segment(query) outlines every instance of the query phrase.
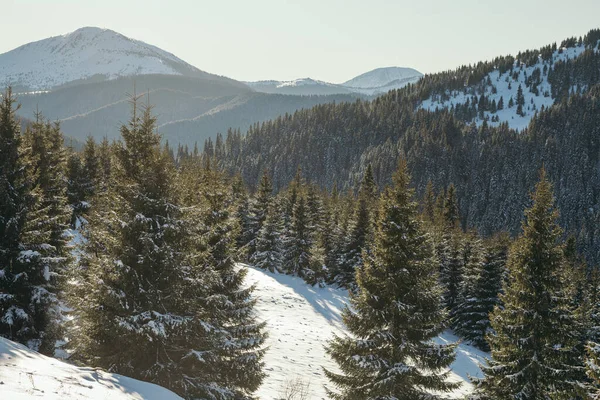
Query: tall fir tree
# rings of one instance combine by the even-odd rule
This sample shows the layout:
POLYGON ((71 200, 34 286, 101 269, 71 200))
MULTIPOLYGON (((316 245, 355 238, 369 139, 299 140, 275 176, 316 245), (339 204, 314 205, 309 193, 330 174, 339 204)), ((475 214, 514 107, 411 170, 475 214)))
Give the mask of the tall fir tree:
POLYGON ((487 247, 482 245, 481 240, 471 232, 466 247, 470 248, 464 262, 465 268, 464 278, 461 289, 461 297, 455 314, 454 329, 459 336, 485 351, 490 351, 485 336, 491 332, 489 315, 500 302, 499 298, 505 273, 505 267, 508 244, 508 235, 497 235, 487 247))
POLYGON ((574 316, 568 305, 562 272, 565 262, 562 246, 558 242, 562 232, 557 223, 558 212, 555 208, 551 185, 543 169, 532 197, 533 205, 525 212, 526 220, 523 225, 523 233, 512 245, 507 263, 509 277, 501 298, 504 307, 495 309, 491 316, 491 325, 495 333, 488 336, 492 357, 483 369, 485 377, 477 381, 477 391, 487 398, 496 399, 524 399, 531 400, 555 398, 575 398, 579 387, 583 382, 583 367, 576 351, 577 338, 574 316))
POLYGON ((355 271, 363 266, 363 254, 369 253, 374 228, 373 223, 377 200, 377 189, 373 174, 371 165, 369 164, 366 171, 360 186, 354 218, 350 233, 345 246, 344 252, 339 261, 340 266, 336 281, 340 286, 351 289, 355 288, 355 271))
MULTIPOLYGON (((160 137, 156 132, 156 121, 148 105, 139 116, 138 99, 133 97, 131 122, 120 129, 124 141, 114 146, 115 156, 111 168, 111 182, 91 212, 89 223, 84 226, 83 254, 81 264, 70 289, 77 322, 72 334, 73 359, 164 386, 187 398, 246 399, 262 380, 261 346, 264 340, 262 326, 253 321, 249 289, 239 287, 244 274, 235 272, 228 250, 232 240, 231 229, 221 228, 220 220, 230 218, 222 212, 212 213, 207 203, 203 208, 180 205, 189 194, 175 181, 175 172, 170 155, 160 147, 160 137), (248 326, 240 326, 239 321, 248 321, 248 326), (214 220, 206 220, 209 214, 214 220)), ((211 192, 206 198, 217 198, 211 192)))
POLYGON ((256 242, 256 250, 251 257, 250 262, 257 267, 273 272, 282 270, 282 253, 281 228, 279 220, 280 216, 272 202, 267 214, 267 217, 258 235, 256 242))
POLYGON ((443 290, 443 298, 445 306, 453 314, 457 309, 462 283, 464 262, 463 257, 463 237, 462 232, 459 227, 459 217, 458 204, 455 187, 451 184, 446 192, 441 215, 442 235, 441 240, 436 247, 436 251, 439 263, 440 273, 440 280, 443 290))
POLYGON ((259 233, 262 228, 267 216, 270 204, 272 200, 272 194, 273 190, 272 183, 267 171, 265 170, 259 183, 259 186, 254 197, 249 205, 249 225, 245 240, 246 240, 247 252, 250 259, 256 251, 256 243, 259 233))
POLYGON ((65 160, 62 135, 57 125, 52 125, 43 121, 39 115, 37 121, 28 127, 24 135, 20 135, 18 122, 15 116, 14 99, 8 90, 0 106, 0 129, 2 133, 2 152, 7 156, 0 172, 0 194, 3 217, 8 223, 2 227, 2 238, 0 274, 0 331, 3 336, 22 343, 45 354, 54 355, 56 341, 60 335, 58 297, 67 269, 69 259, 66 232, 70 214, 66 200, 65 160))
POLYGON ((308 281, 312 281, 313 275, 311 268, 311 251, 313 244, 312 230, 310 226, 309 212, 306 203, 305 195, 301 194, 296 198, 291 224, 291 228, 284 242, 284 262, 283 267, 286 272, 290 274, 299 276, 308 281))
POLYGON ((326 375, 338 391, 328 390, 330 398, 347 400, 384 399, 410 400, 423 398, 432 399, 443 398, 439 393, 451 390, 458 385, 447 382, 448 372, 447 368, 454 359, 454 345, 438 345, 431 340, 444 330, 445 313, 440 300, 441 291, 437 281, 437 268, 431 245, 418 220, 416 204, 413 200, 413 192, 409 187, 409 178, 405 161, 401 161, 393 180, 393 188, 388 188, 382 198, 372 256, 366 258, 364 267, 357 272, 357 292, 350 295, 351 308, 346 308, 343 313, 343 319, 352 336, 335 337, 329 344, 326 350, 341 369, 341 373, 325 370, 326 375))

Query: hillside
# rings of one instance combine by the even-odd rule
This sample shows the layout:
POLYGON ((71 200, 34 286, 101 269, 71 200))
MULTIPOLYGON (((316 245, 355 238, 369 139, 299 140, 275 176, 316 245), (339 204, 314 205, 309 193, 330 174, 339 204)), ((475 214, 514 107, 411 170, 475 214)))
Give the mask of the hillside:
POLYGON ((272 173, 275 188, 284 187, 293 177, 298 166, 309 180, 331 189, 335 184, 344 190, 359 184, 368 164, 372 164, 380 188, 389 183, 399 156, 407 158, 418 194, 422 195, 429 179, 437 192, 443 192, 451 182, 457 187, 462 227, 476 227, 485 236, 503 230, 516 234, 520 232, 522 214, 529 201, 529 194, 537 178, 537 171, 544 165, 555 185, 561 223, 567 235, 574 235, 578 241, 578 247, 592 264, 600 262, 600 147, 598 129, 600 125, 598 95, 600 80, 599 29, 580 39, 567 39, 560 46, 550 45, 541 49, 522 52, 516 57, 508 56, 451 71, 425 76, 415 84, 389 93, 370 101, 318 106, 249 130, 239 152, 222 160, 222 166, 233 173, 240 172, 250 185, 255 185, 264 169, 272 173), (479 92, 501 93, 508 77, 513 92, 521 80, 523 96, 522 115, 517 116, 518 101, 509 108, 510 98, 503 98, 507 111, 493 111, 485 109, 496 100, 479 92), (460 106, 460 95, 467 100, 460 106), (540 54, 545 63, 540 69, 540 54), (455 95, 456 105, 450 100, 455 95))
POLYGON ((64 400, 68 399, 79 400, 87 399, 136 400, 180 400, 181 398, 170 391, 159 386, 119 375, 91 368, 81 368, 37 353, 20 344, 15 343, 0 337, 0 394, 2 399, 21 400, 29 399, 64 400))
MULTIPOLYGON (((344 334, 345 330, 341 318, 341 311, 348 301, 347 291, 329 287, 321 288, 306 284, 301 278, 280 274, 274 274, 248 266, 247 284, 256 285, 254 295, 257 299, 256 309, 259 319, 266 321, 269 334, 267 345, 269 349, 265 357, 268 376, 257 393, 261 400, 271 400, 280 398, 281 391, 289 382, 299 378, 307 385, 310 393, 309 399, 327 399, 324 387, 328 382, 321 367, 336 370, 336 364, 323 352, 323 347, 334 334, 344 334)), ((484 361, 486 354, 468 345, 461 344, 457 352, 457 358, 452 367, 453 371, 452 380, 463 382, 463 386, 449 397, 458 399, 473 389, 467 375, 480 376, 479 363, 484 361)), ((456 342, 457 338, 447 332, 437 340, 444 342, 456 342)))

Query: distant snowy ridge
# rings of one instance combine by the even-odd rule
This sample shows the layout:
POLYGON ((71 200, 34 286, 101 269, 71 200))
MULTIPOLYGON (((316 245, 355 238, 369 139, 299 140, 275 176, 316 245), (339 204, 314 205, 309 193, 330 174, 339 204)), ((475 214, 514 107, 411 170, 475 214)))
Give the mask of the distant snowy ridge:
POLYGON ((57 36, 26 44, 6 53, 0 55, 0 86, 11 85, 26 88, 30 90, 41 90, 48 89, 71 82, 90 78, 111 79, 128 76, 154 74, 177 75, 197 75, 206 74, 170 53, 138 40, 131 39, 111 30, 92 27, 85 27, 65 35, 57 36))
POLYGON ((247 85, 259 92, 289 94, 312 94, 316 95, 337 93, 341 94, 348 93, 353 93, 371 96, 388 92, 390 90, 402 88, 408 84, 417 82, 423 75, 419 72, 411 68, 391 67, 386 68, 379 68, 360 75, 346 82, 339 84, 331 83, 310 78, 304 78, 287 81, 268 80, 264 81, 246 82, 247 85))
POLYGON ((360 75, 341 84, 346 87, 358 89, 370 89, 394 85, 395 82, 401 83, 406 82, 416 82, 423 74, 413 68, 393 67, 388 67, 384 68, 378 68, 360 75))
MULTIPOLYGON (((509 127, 519 130, 526 128, 531 120, 542 107, 547 108, 553 105, 556 101, 552 97, 551 85, 548 79, 548 70, 558 61, 572 60, 580 56, 586 49, 586 45, 580 44, 573 47, 561 48, 553 52, 551 59, 543 60, 540 56, 537 63, 526 66, 516 59, 511 74, 510 70, 500 74, 500 70, 495 70, 488 74, 480 81, 468 86, 461 90, 446 91, 443 95, 434 95, 421 103, 420 108, 434 111, 438 109, 450 109, 465 104, 467 100, 472 101, 473 97, 484 95, 489 103, 493 102, 497 106, 502 98, 503 107, 495 112, 484 110, 483 117, 479 115, 473 120, 479 127, 485 120, 489 125, 497 126, 503 123, 508 123, 509 127), (534 90, 526 86, 526 79, 533 77, 535 70, 539 70, 539 83, 534 90), (519 86, 521 86, 524 98, 523 112, 520 116, 517 112, 517 93, 519 86), (508 107, 511 97, 515 105, 508 107)), ((572 90, 581 89, 585 90, 587 88, 572 88, 572 90)))
MULTIPOLYGON (((259 320, 266 322, 269 335, 267 342, 268 349, 264 359, 268 376, 256 393, 257 397, 262 400, 280 399, 282 390, 289 381, 298 378, 309 386, 309 399, 314 400, 327 398, 324 386, 329 384, 321 367, 336 371, 338 367, 324 351, 324 347, 334 334, 341 335, 346 332, 340 315, 348 300, 348 291, 331 287, 322 288, 309 285, 300 278, 282 274, 272 273, 238 263, 238 267, 248 269, 246 280, 248 285, 255 285, 254 297, 257 301, 255 308, 259 320)), ((479 365, 490 355, 462 342, 458 347, 456 361, 451 365, 452 371, 450 380, 463 383, 460 388, 448 395, 448 398, 458 399, 471 392, 473 387, 468 377, 482 377, 479 365)), ((456 343, 459 339, 447 331, 436 340, 440 343, 456 343)))
POLYGON ((15 400, 37 399, 52 400, 84 400, 88 399, 101 400, 182 400, 182 398, 162 387, 149 383, 91 368, 81 368, 37 353, 24 346, 0 337, 0 399, 15 400))

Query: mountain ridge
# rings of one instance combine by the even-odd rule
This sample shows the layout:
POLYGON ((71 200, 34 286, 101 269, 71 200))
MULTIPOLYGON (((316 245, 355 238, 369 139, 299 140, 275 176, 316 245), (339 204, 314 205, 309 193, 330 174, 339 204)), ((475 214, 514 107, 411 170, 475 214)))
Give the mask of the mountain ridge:
POLYGON ((285 81, 275 80, 266 80, 245 82, 248 86, 257 91, 265 93, 312 95, 333 94, 347 94, 351 93, 371 96, 384 93, 390 90, 402 88, 408 84, 416 82, 424 75, 413 68, 399 67, 383 67, 371 70, 361 74, 343 83, 332 83, 315 79, 308 77, 285 81))
POLYGON ((83 27, 67 34, 55 36, 25 44, 0 55, 0 82, 4 87, 9 85, 32 90, 47 90, 78 81, 87 80, 98 81, 138 75, 160 74, 219 79, 220 77, 200 70, 169 52, 142 41, 130 38, 112 30, 94 27, 83 27))

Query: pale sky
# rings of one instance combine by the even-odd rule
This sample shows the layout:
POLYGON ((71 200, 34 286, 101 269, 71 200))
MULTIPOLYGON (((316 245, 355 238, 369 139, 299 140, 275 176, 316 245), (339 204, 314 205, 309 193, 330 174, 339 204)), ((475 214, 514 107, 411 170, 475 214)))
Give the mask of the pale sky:
POLYGON ((339 83, 377 67, 394 66, 412 67, 424 73, 436 72, 495 57, 541 46, 573 36, 583 35, 591 29, 600 27, 600 0, 306 0, 298 1, 276 0, 169 0, 0 0, 0 54, 29 42, 70 32, 84 26, 107 28, 157 46, 172 53, 202 70, 240 80, 291 79, 306 77, 339 83))

